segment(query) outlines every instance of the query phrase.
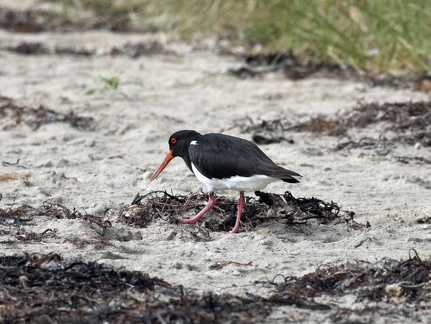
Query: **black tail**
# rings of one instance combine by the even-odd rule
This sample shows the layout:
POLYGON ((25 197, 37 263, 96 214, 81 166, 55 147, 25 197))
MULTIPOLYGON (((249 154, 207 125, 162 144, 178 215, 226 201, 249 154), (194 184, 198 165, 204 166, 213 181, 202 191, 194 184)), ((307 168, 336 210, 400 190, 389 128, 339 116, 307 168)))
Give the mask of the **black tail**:
POLYGON ((288 177, 290 178, 285 178, 281 179, 282 181, 290 183, 299 183, 300 181, 292 177, 288 177))

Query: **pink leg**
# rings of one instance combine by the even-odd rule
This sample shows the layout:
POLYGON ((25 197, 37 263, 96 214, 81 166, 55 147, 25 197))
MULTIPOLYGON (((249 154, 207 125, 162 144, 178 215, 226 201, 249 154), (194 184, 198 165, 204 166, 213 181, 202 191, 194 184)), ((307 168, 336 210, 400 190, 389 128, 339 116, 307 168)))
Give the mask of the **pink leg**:
POLYGON ((243 191, 240 191, 240 198, 238 199, 237 212, 237 217, 236 222, 234 228, 228 233, 235 233, 238 229, 240 225, 240 221, 244 205, 245 202, 244 193, 243 191))
POLYGON ((197 222, 202 216, 214 207, 215 202, 214 198, 214 194, 215 193, 211 192, 209 194, 209 199, 204 209, 201 211, 195 216, 189 219, 183 219, 179 218, 176 220, 180 223, 185 224, 193 224, 197 222))

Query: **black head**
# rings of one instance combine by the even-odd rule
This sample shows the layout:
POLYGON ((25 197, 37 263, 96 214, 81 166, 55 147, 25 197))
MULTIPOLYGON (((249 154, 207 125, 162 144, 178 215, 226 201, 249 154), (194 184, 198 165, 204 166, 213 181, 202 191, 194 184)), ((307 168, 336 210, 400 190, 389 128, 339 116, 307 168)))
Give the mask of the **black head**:
POLYGON ((188 148, 191 142, 201 136, 201 134, 193 130, 181 130, 171 135, 168 142, 171 153, 173 157, 179 156, 183 158, 188 155, 188 148))
POLYGON ((183 158, 189 168, 191 168, 190 160, 188 154, 188 148, 191 141, 195 140, 201 136, 201 134, 193 130, 181 130, 171 135, 168 142, 169 146, 169 149, 163 162, 159 166, 152 176, 150 180, 153 181, 162 171, 174 157, 179 156, 183 158))

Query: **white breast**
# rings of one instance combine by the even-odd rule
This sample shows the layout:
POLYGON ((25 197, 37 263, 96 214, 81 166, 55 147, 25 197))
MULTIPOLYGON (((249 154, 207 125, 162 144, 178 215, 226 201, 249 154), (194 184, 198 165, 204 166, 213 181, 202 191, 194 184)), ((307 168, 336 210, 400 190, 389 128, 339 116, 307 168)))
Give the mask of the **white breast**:
POLYGON ((223 190, 250 191, 262 190, 269 184, 280 179, 267 176, 263 175, 255 175, 250 177, 234 176, 229 178, 223 179, 210 179, 201 174, 192 162, 191 166, 194 173, 198 180, 205 184, 208 189, 208 191, 212 192, 216 189, 223 190))

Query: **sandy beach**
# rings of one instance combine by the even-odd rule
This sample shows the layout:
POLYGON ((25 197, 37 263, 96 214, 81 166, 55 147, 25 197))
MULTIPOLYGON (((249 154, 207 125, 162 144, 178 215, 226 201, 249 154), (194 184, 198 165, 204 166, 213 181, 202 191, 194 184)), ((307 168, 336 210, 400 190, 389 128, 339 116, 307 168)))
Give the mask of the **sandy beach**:
MULTIPOLYGON (((61 114, 73 113, 90 120, 88 127, 78 127, 62 122, 42 123, 38 128, 26 123, 24 117, 18 124, 11 113, 0 116, 2 175, 13 175, 1 183, 1 209, 27 205, 38 207, 46 203, 63 206, 100 217, 113 225, 106 229, 82 220, 35 217, 20 230, 42 233, 47 229, 56 229, 56 236, 37 242, 15 240, 17 228, 2 222, 0 236, 2 255, 55 252, 66 258, 80 256, 86 260, 129 270, 141 271, 198 293, 207 292, 267 296, 273 292, 272 285, 255 283, 271 280, 278 275, 301 276, 323 266, 337 265, 360 260, 373 262, 386 258, 406 261, 412 248, 424 259, 430 258, 431 170, 428 163, 400 163, 396 157, 403 156, 431 159, 430 147, 399 143, 384 154, 365 148, 334 150, 343 138, 293 131, 282 134, 292 140, 259 147, 277 163, 302 175, 301 184, 273 183, 264 191, 281 194, 288 190, 296 197, 312 197, 337 203, 343 211, 354 211, 356 223, 371 225, 355 229, 345 223, 325 224, 311 222, 300 231, 275 223, 251 230, 243 228, 235 235, 204 231, 199 222, 195 225, 176 225, 159 219, 145 228, 138 228, 117 222, 120 210, 130 204, 136 194, 159 190, 184 195, 206 189, 187 168, 180 158, 174 159, 155 182, 148 181, 167 151, 169 136, 177 130, 193 129, 203 133, 220 132, 251 140, 252 134, 242 133, 240 125, 278 119, 295 123, 322 114, 333 117, 367 103, 401 103, 429 101, 429 95, 413 90, 371 86, 366 82, 311 77, 300 80, 290 80, 276 72, 264 74, 261 78, 240 79, 226 73, 244 64, 235 56, 218 54, 214 48, 198 49, 186 44, 165 42, 161 35, 116 34, 105 31, 61 34, 56 33, 16 34, 1 30, 1 103, 11 101, 18 106, 36 108, 42 106, 61 114), (133 58, 123 54, 113 55, 113 48, 152 40, 164 45, 160 53, 133 58), (43 43, 49 51, 39 55, 22 55, 4 49, 23 42, 43 43), (105 91, 98 78, 105 72, 121 73, 117 92, 105 91), (87 56, 54 54, 54 48, 66 46, 94 51, 94 55, 87 56), (235 261, 217 269, 209 267, 219 261, 235 261), (101 236, 109 242, 104 246, 97 245, 101 236)), ((384 123, 377 123, 361 129, 352 127, 348 132, 350 138, 393 136, 384 123)), ((330 322, 325 312, 316 312, 313 317, 297 309, 296 321, 330 322)), ((418 321, 430 321, 431 312, 422 310, 417 313, 418 321)), ((283 308, 273 313, 268 321, 283 321, 283 308)), ((367 318, 377 322, 398 321, 388 316, 367 318)), ((345 301, 326 300, 347 307, 360 307, 345 301)), ((237 192, 221 192, 217 193, 237 199, 237 192)))

